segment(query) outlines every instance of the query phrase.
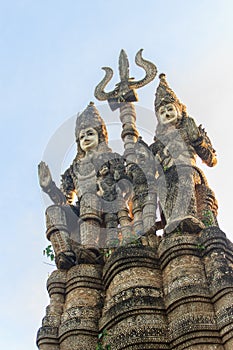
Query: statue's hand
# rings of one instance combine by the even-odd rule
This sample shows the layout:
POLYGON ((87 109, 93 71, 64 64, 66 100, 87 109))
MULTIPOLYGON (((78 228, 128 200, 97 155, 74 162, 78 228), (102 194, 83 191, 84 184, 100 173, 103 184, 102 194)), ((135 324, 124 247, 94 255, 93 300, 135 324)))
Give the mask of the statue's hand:
POLYGON ((40 187, 41 185, 42 189, 46 188, 50 185, 52 181, 52 177, 48 166, 45 162, 41 161, 38 166, 38 172, 40 187))
POLYGON ((185 119, 186 129, 188 133, 189 139, 191 143, 194 143, 201 137, 199 129, 196 124, 194 120, 191 118, 189 117, 185 119))

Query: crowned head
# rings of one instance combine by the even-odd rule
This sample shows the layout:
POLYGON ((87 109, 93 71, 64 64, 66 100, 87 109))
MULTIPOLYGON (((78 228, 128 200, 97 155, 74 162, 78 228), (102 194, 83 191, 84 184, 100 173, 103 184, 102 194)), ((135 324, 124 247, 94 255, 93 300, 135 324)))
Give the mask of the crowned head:
POLYGON ((166 80, 166 77, 164 73, 159 75, 160 81, 158 87, 156 91, 155 100, 155 112, 157 117, 160 124, 166 125, 175 124, 181 120, 183 116, 186 116, 186 107, 179 100, 173 91, 169 86, 166 80))
POLYGON ((82 113, 77 116, 75 134, 78 150, 78 157, 80 158, 84 157, 85 153, 92 148, 94 148, 99 151, 102 150, 102 152, 111 150, 107 147, 108 137, 106 126, 98 111, 93 102, 90 102, 86 109, 82 113), (89 140, 85 141, 84 138, 89 138, 89 140))

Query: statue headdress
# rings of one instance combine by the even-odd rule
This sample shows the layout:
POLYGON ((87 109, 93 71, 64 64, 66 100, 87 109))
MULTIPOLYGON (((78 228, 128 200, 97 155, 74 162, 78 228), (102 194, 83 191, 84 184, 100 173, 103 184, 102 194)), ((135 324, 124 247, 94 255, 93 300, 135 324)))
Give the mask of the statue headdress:
POLYGON ((173 103, 179 108, 182 114, 185 114, 186 110, 186 107, 179 100, 173 91, 169 86, 166 80, 166 75, 162 72, 159 76, 160 81, 156 91, 155 98, 155 104, 154 102, 155 108, 155 112, 157 112, 160 107, 164 104, 173 103))
POLYGON ((79 135, 81 130, 90 127, 95 129, 98 133, 99 140, 98 151, 103 152, 111 152, 111 149, 107 146, 108 140, 108 135, 106 126, 104 121, 101 117, 99 112, 95 106, 93 102, 90 102, 86 109, 80 114, 78 114, 76 121, 75 135, 77 144, 78 146, 78 153, 77 157, 81 159, 84 155, 84 152, 81 150, 79 140, 79 135))
POLYGON ((80 131, 86 128, 91 127, 97 130, 99 135, 99 142, 108 142, 108 136, 106 126, 104 121, 101 117, 99 112, 95 106, 93 102, 90 102, 86 109, 80 114, 78 114, 76 122, 76 126, 75 131, 76 141, 78 141, 80 131))

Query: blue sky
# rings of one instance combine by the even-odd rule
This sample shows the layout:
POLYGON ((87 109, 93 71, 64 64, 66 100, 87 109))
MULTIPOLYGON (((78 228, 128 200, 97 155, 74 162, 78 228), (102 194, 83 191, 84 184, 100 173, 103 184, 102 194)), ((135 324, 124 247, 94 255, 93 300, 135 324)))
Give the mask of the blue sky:
MULTIPOLYGON (((99 104, 93 96, 94 89, 103 76, 102 66, 111 66, 116 73, 109 89, 118 81, 117 67, 119 52, 124 47, 130 60, 131 75, 138 79, 143 75, 142 70, 134 65, 134 57, 139 48, 144 48, 144 57, 154 62, 160 72, 165 72, 171 86, 197 122, 205 126, 217 151, 219 161, 217 167, 212 169, 202 166, 218 199, 220 227, 233 240, 232 201, 232 159, 233 139, 232 135, 233 59, 233 26, 232 22, 233 4, 231 0, 166 0, 126 1, 98 0, 94 1, 24 0, 5 1, 0 0, 0 71, 1 159, 2 163, 1 178, 1 298, 0 347, 15 350, 35 349, 35 334, 40 325, 48 300, 45 283, 51 268, 41 253, 46 245, 44 217, 45 203, 37 181, 37 167, 57 129, 78 112, 84 109, 91 99, 99 104)), ((138 91, 139 99, 138 105, 152 112, 155 89, 158 83, 157 77, 154 82, 138 91)), ((71 129, 69 145, 74 143, 74 135, 71 129)))

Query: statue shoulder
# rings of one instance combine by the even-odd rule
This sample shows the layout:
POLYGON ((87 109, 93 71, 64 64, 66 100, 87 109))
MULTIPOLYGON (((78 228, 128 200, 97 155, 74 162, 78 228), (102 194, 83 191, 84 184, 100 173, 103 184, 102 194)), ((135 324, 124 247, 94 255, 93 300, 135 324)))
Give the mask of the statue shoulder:
POLYGON ((212 145, 212 143, 210 139, 202 125, 197 126, 195 120, 190 117, 186 117, 188 118, 184 118, 184 126, 186 130, 189 140, 191 144, 195 150, 197 154, 202 160, 205 164, 211 167, 213 166, 217 163, 216 152, 212 145))
POLYGON ((61 189, 64 194, 67 195, 67 192, 74 191, 75 188, 73 178, 73 162, 70 167, 61 175, 61 189))
POLYGON ((153 154, 155 155, 165 147, 161 140, 156 137, 155 136, 154 141, 149 147, 153 154))

